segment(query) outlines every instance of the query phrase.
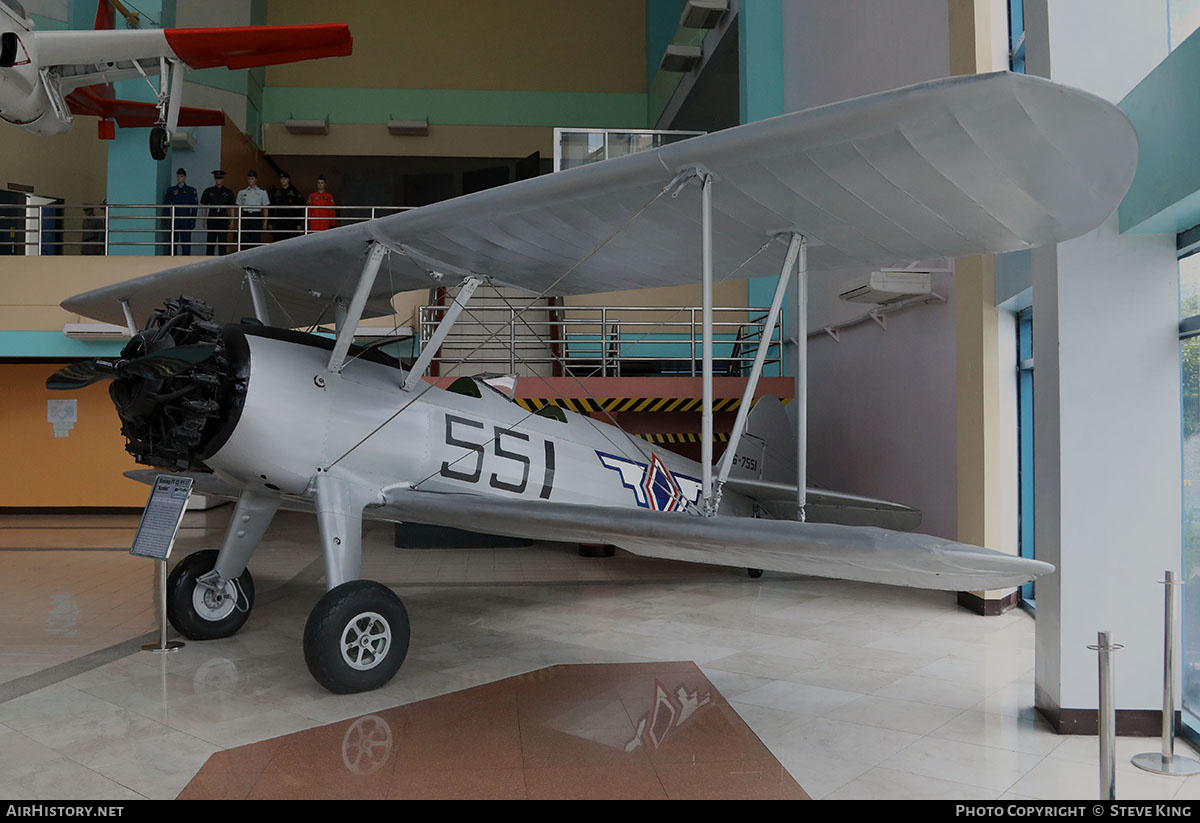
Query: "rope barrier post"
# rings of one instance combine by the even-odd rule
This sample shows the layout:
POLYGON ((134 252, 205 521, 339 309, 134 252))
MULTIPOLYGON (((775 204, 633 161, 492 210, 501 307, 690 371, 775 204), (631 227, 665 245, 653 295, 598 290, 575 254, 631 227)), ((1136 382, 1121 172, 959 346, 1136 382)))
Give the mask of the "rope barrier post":
POLYGON ((1200 773, 1200 763, 1194 759, 1174 754, 1175 732, 1175 703, 1174 688, 1176 672, 1175 637, 1175 587, 1182 582, 1176 579, 1173 571, 1166 569, 1163 580, 1157 582, 1165 584, 1164 607, 1164 668, 1161 753, 1155 752, 1141 753, 1134 756, 1131 762, 1136 766, 1151 773, 1186 776, 1200 773))
POLYGON ((1097 645, 1088 645, 1087 649, 1098 651, 1098 666, 1099 706, 1098 710, 1099 742, 1099 772, 1100 800, 1116 800, 1115 776, 1115 700, 1111 659, 1111 653, 1125 647, 1118 644, 1112 644, 1112 631, 1099 631, 1097 645))

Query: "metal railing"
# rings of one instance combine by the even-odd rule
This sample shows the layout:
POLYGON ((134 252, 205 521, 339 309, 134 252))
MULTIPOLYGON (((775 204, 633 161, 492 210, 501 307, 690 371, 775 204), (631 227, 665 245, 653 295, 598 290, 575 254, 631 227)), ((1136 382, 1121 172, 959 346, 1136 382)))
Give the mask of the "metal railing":
POLYGON ((85 205, 65 204, 0 204, 0 255, 186 255, 225 254, 288 238, 395 214, 411 208, 392 206, 299 206, 262 207, 131 204, 85 205))
MULTIPOLYGON (((440 364, 456 364, 467 354, 472 365, 492 364, 516 373, 518 365, 550 364, 575 376, 616 376, 651 373, 696 376, 700 371, 702 343, 701 307, 620 306, 521 306, 473 306, 460 318, 431 362, 431 373, 436 373, 440 364)), ((780 364, 781 320, 771 330, 765 328, 768 309, 761 307, 714 307, 714 358, 716 374, 738 376, 748 371, 764 338, 769 346, 765 364, 780 364)), ((425 305, 418 312, 418 337, 424 348, 449 305, 425 305)))

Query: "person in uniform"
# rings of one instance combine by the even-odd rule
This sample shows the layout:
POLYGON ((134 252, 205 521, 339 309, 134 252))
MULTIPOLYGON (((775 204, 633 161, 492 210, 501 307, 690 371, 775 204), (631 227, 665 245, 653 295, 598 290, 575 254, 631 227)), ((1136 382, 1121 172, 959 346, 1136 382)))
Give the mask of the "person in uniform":
POLYGON ((207 206, 205 213, 207 233, 206 242, 206 252, 209 256, 226 254, 228 250, 227 242, 229 226, 229 208, 235 201, 235 193, 224 186, 225 170, 213 170, 214 185, 205 189, 200 200, 201 204, 207 206))
POLYGON ((296 187, 291 183, 290 176, 286 171, 280 171, 280 185, 270 191, 271 221, 269 228, 273 230, 273 240, 284 240, 299 234, 302 228, 301 214, 305 199, 296 187))
POLYGON ((247 187, 239 191, 236 198, 236 203, 239 207, 241 226, 239 250, 260 245, 263 225, 266 218, 270 201, 267 192, 257 186, 257 172, 250 169, 247 173, 247 187))
POLYGON ((330 229, 336 226, 336 215, 335 204, 333 196, 325 190, 326 181, 322 174, 317 176, 317 191, 310 194, 307 199, 308 209, 308 228, 310 232, 330 229))
POLYGON ((177 184, 167 189, 164 199, 165 204, 172 207, 167 214, 172 233, 172 254, 190 255, 190 243, 192 230, 195 224, 196 206, 199 202, 196 189, 186 184, 186 170, 181 167, 176 170, 177 184))

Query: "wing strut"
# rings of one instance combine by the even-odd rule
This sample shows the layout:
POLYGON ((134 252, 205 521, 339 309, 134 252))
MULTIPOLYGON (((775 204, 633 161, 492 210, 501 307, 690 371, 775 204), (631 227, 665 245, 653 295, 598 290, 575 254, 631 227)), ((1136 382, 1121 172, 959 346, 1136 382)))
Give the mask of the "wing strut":
POLYGON ((383 258, 388 249, 382 244, 373 240, 368 249, 367 256, 359 280, 347 311, 345 320, 338 334, 328 365, 328 371, 339 374, 344 366, 346 356, 365 307, 383 258))
POLYGON ((411 390, 418 382, 467 303, 483 279, 477 276, 469 276, 464 281, 452 304, 447 310, 434 333, 422 349, 420 356, 407 375, 403 384, 403 390, 411 390))
POLYGON ((139 330, 133 316, 128 298, 123 298, 119 301, 125 318, 127 328, 129 329, 131 337, 136 335, 139 330))
POLYGON ((247 285, 250 293, 255 316, 264 326, 270 326, 269 310, 263 285, 261 272, 253 268, 244 267, 247 285))
POLYGON ((714 509, 719 506, 724 485, 728 479, 734 457, 744 430, 770 343, 769 336, 777 321, 790 277, 798 257, 806 246, 806 239, 798 233, 791 233, 789 247, 780 273, 770 309, 763 327, 768 337, 760 340, 750 376, 747 382, 728 443, 720 465, 714 493, 714 509))
POLYGON ((807 325, 809 277, 807 261, 807 241, 802 236, 796 272, 797 326, 796 352, 797 360, 795 383, 795 392, 797 411, 797 520, 805 523, 807 494, 806 477, 807 439, 807 325))
POLYGON ((702 190, 702 281, 703 285, 702 322, 702 476, 703 512, 710 516, 715 514, 716 505, 713 494, 713 326, 712 221, 712 173, 701 172, 702 190))

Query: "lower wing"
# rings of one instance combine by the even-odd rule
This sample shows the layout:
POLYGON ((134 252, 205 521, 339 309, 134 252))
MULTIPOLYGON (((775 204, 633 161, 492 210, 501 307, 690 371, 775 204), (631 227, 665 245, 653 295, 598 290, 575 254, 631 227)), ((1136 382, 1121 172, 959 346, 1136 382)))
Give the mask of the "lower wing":
MULTIPOLYGON (((121 128, 153 127, 159 120, 159 109, 154 103, 117 99, 102 93, 108 88, 103 86, 86 86, 75 90, 65 99, 73 114, 95 115, 103 119, 115 120, 121 128)), ((185 107, 180 110, 179 125, 184 127, 201 126, 219 126, 224 124, 225 116, 222 111, 185 107)))
POLYGON ((526 500, 505 500, 484 496, 403 490, 388 492, 386 504, 374 511, 389 519, 469 529, 484 533, 536 539, 612 544, 642 556, 940 590, 975 591, 1017 586, 1055 570, 1053 565, 927 535, 897 532, 878 528, 723 516, 703 517, 680 513, 526 500))
MULTIPOLYGON (((703 517, 681 513, 515 499, 511 500, 476 495, 403 490, 387 492, 385 504, 364 510, 364 518, 468 529, 482 533, 550 541, 614 544, 636 555, 681 561, 949 591, 977 591, 1018 586, 1055 570, 1050 564, 927 535, 897 532, 878 528, 723 516, 703 517)), ((185 473, 195 481, 194 491, 235 500, 241 490, 209 474, 185 473)), ((286 496, 281 508, 312 512, 312 501, 286 496)), ((139 470, 126 473, 130 478, 151 484, 158 471, 139 470)))

